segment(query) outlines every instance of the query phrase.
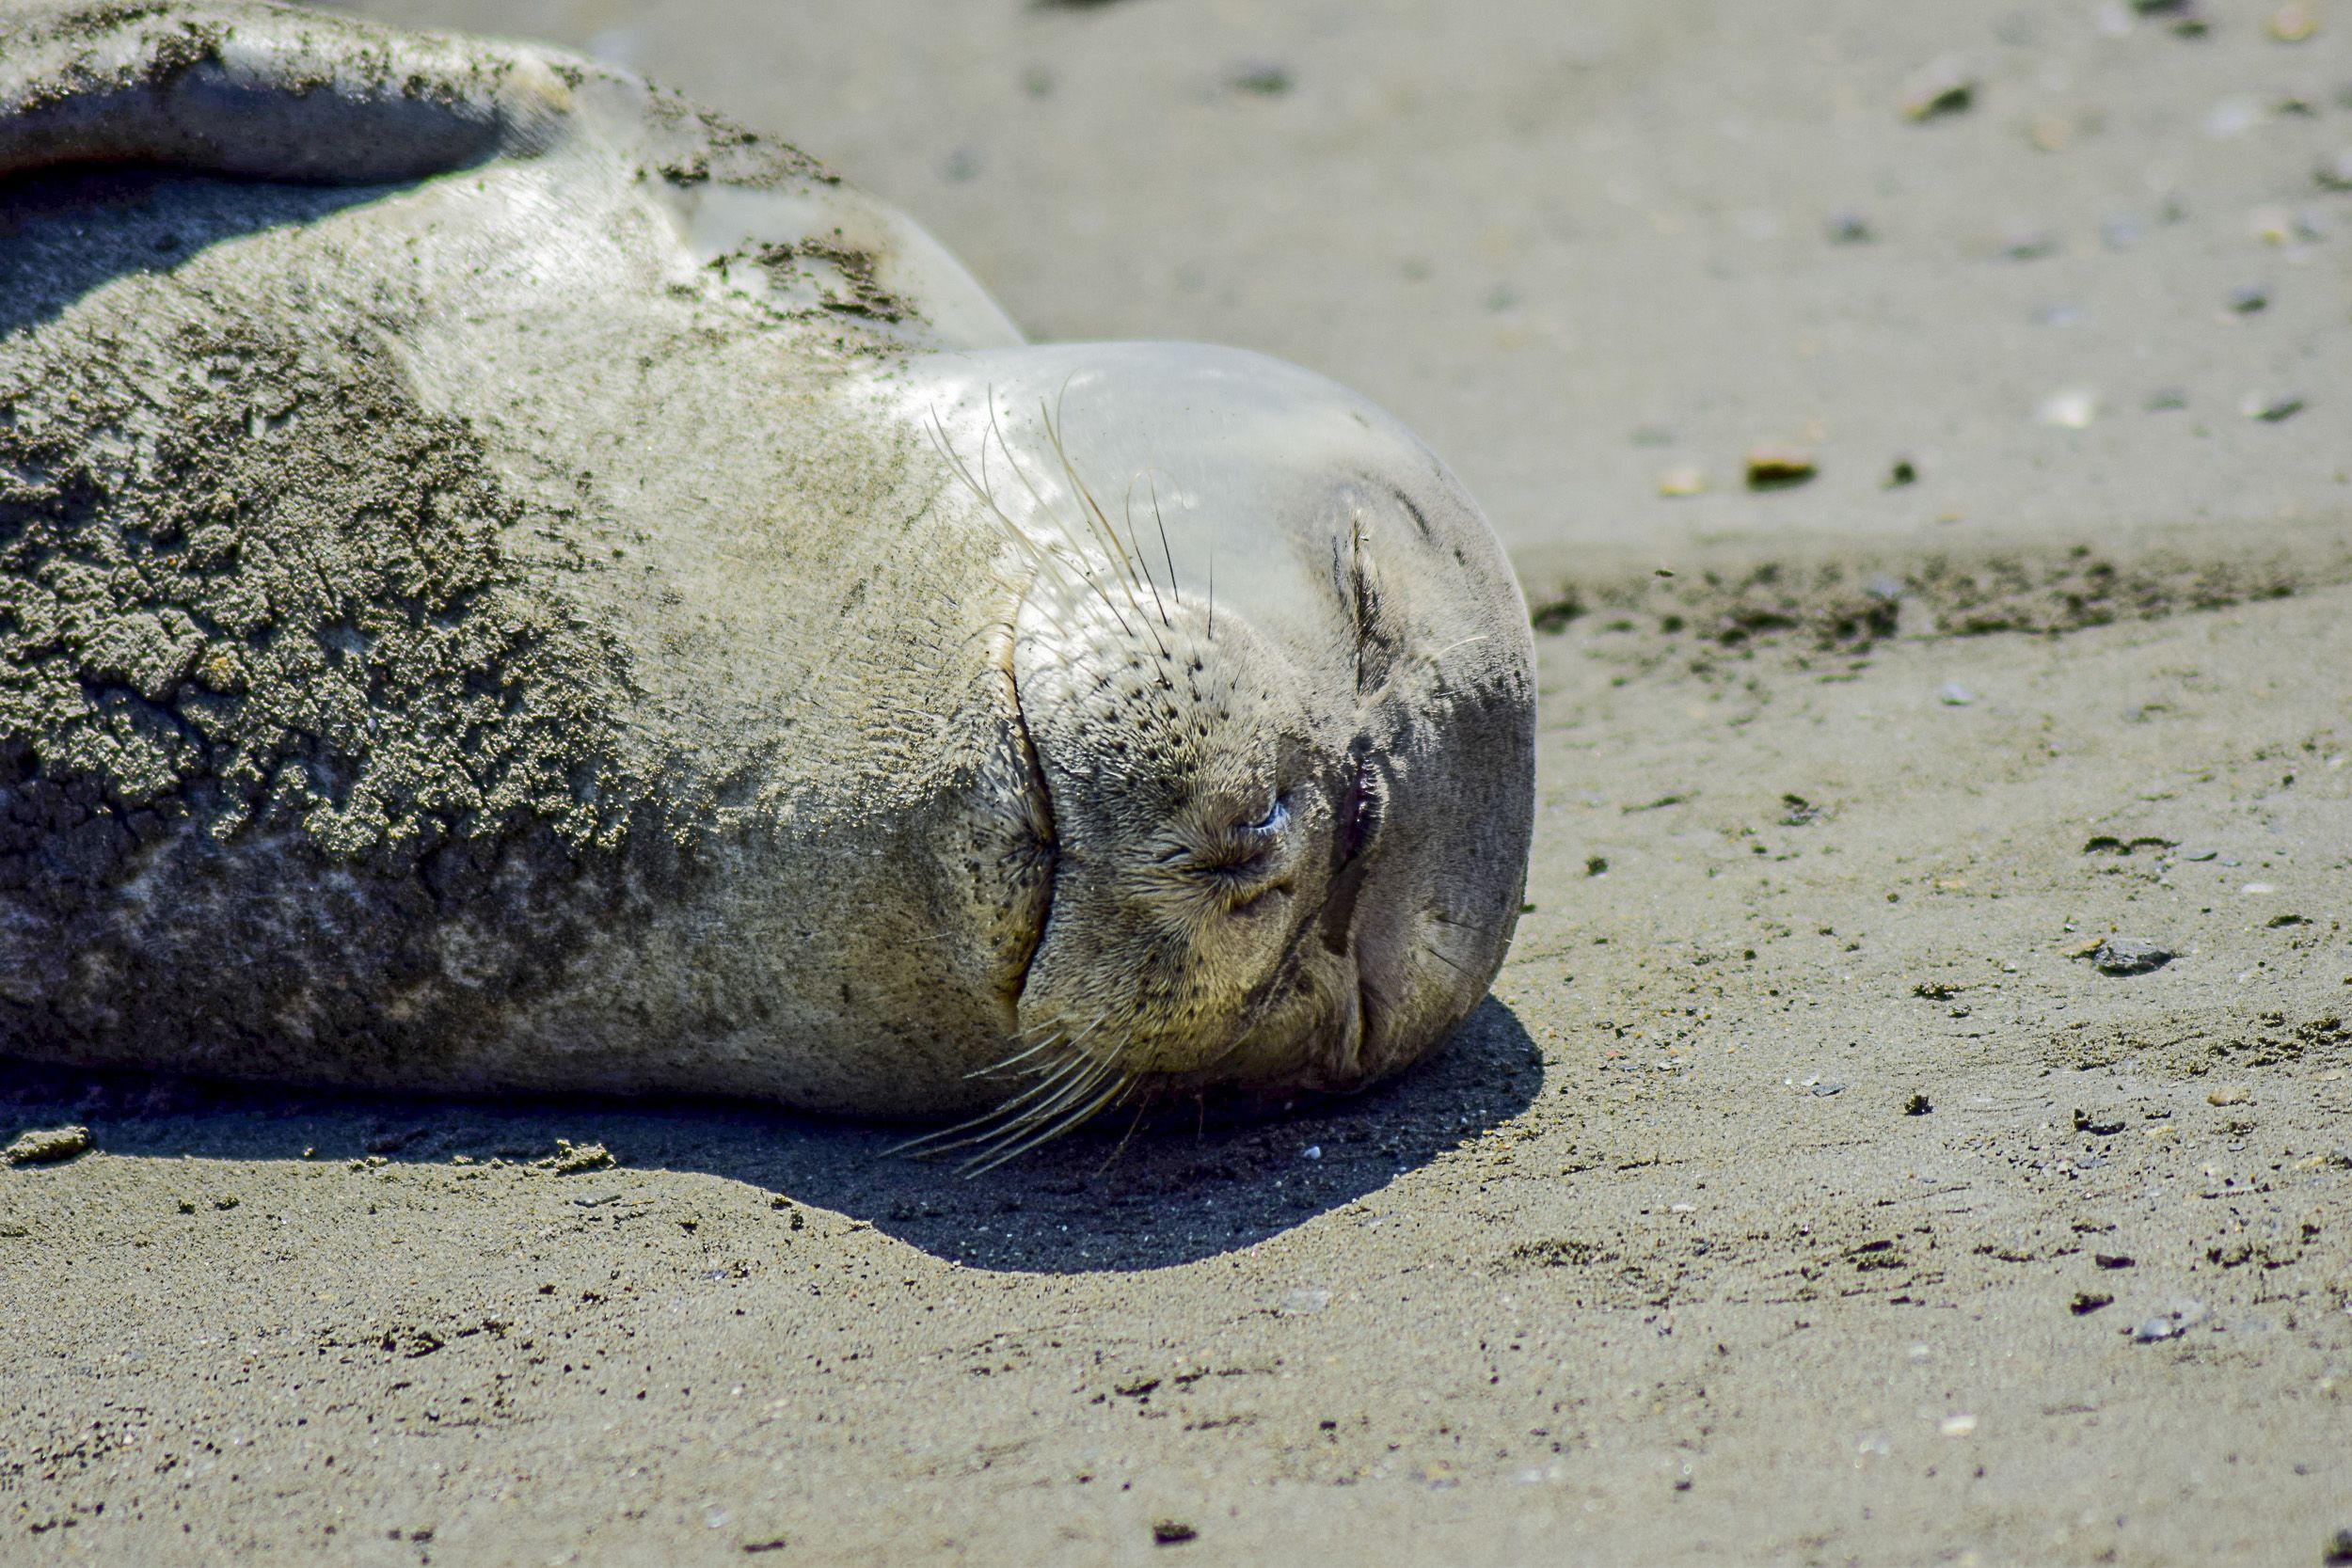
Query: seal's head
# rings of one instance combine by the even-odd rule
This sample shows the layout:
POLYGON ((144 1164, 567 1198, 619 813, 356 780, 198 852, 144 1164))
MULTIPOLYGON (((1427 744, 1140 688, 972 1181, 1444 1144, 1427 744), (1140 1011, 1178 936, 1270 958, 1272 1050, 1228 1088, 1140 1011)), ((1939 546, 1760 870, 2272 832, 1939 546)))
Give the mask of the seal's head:
POLYGON ((1425 448, 1380 410, 1318 376, 1254 355, 1180 344, 1057 346, 955 357, 931 383, 942 442, 1009 538, 1022 590, 1005 644, 1013 689, 1051 826, 1052 888, 1019 996, 1017 1125, 1043 1134, 1146 1083, 1350 1089, 1409 1064, 1443 1038, 1482 998, 1504 953, 1520 904, 1533 815, 1533 652, 1522 598, 1494 538, 1470 498, 1425 448))

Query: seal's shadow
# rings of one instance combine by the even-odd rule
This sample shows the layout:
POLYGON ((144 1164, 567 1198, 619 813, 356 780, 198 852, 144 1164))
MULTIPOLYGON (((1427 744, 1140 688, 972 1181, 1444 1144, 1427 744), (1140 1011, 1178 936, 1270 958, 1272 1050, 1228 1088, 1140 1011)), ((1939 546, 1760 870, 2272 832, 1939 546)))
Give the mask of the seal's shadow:
POLYGON ((1247 1246, 1362 1196, 1520 1113, 1540 1090, 1541 1055, 1513 1013, 1490 998, 1434 1058, 1392 1084, 1346 1099, 1322 1098, 1251 1116, 1236 1106, 1190 1101, 1155 1109, 1137 1120, 1120 1117, 986 1174, 963 1180, 946 1164, 904 1160, 830 1162, 803 1168, 794 1190, 943 1259, 988 1268, 1055 1272, 1147 1268, 1185 1262, 1247 1246))
POLYGON ((324 1093, 0 1063, 0 1116, 18 1128, 83 1120, 102 1151, 130 1157, 344 1161, 373 1157, 415 1164, 544 1156, 562 1139, 604 1145, 624 1168, 704 1172, 847 1214, 939 1259, 994 1270, 1072 1273, 1174 1266, 1248 1246, 1363 1196, 1519 1114, 1540 1090, 1541 1055, 1515 1015, 1491 997, 1434 1057, 1391 1083, 1350 1098, 1314 1098, 1265 1108, 1188 1099, 1091 1127, 986 1173, 965 1179, 952 1163, 892 1157, 908 1128, 831 1121, 733 1104, 551 1098, 491 1100, 324 1093))
POLYGON ((168 272, 213 244, 270 229, 297 226, 408 187, 396 184, 333 187, 193 174, 186 171, 130 166, 46 171, 0 179, 0 337, 49 322, 90 291, 121 277, 168 272))

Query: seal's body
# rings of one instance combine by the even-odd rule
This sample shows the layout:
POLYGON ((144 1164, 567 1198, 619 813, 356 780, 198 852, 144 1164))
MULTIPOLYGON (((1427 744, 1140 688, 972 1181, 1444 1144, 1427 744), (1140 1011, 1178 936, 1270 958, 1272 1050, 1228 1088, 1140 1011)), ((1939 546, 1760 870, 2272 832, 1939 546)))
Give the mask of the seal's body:
POLYGON ((86 6, 12 11, 0 27, 0 1050, 55 1059, 407 1086, 711 1090, 892 1115, 1007 1105, 1002 1129, 1025 1140, 1154 1083, 1351 1085, 1414 1059, 1474 1006, 1501 959, 1518 903, 1532 810, 1532 657, 1518 593, 1475 506, 1411 436, 1351 393, 1258 356, 1173 344, 1030 346, 935 243, 814 165, 608 70, 536 50, 401 35, 278 7, 86 6))

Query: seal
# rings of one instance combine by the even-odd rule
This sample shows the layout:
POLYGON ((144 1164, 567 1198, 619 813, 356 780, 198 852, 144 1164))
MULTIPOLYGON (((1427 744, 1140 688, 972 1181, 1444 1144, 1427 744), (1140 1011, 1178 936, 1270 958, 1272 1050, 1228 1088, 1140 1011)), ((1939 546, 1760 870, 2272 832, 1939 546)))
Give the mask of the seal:
POLYGON ((0 1050, 30 1058, 401 1088, 717 1092, 885 1117, 977 1117, 939 1140, 1004 1158, 1125 1099, 1198 1085, 1344 1089, 1388 1075, 1437 1046, 1486 994, 1519 911, 1533 814, 1533 647, 1518 587, 1473 500, 1409 431, 1359 396, 1297 368, 1241 351, 1172 343, 1027 344, 977 282, 922 230, 805 157, 615 71, 535 47, 406 34, 278 6, 97 3, 13 8, 0 19, 0 1050))

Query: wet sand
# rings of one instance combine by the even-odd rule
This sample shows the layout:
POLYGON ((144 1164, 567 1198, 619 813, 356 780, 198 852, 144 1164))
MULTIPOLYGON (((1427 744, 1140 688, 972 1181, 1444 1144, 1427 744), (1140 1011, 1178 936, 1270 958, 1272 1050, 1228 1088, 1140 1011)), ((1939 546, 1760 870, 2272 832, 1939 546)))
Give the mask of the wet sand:
POLYGON ((1283 354, 1367 389, 1429 436, 1489 508, 1542 626, 1541 809, 1529 909, 1493 999, 1438 1058, 1387 1089, 1262 1120, 1187 1109, 1078 1138, 978 1180, 882 1156, 896 1132, 705 1103, 386 1101, 0 1068, 0 1132, 87 1126, 87 1152, 0 1170, 0 1286, 11 1347, 0 1437, 0 1561, 678 1562, 2318 1562, 2352 1517, 2352 768, 2351 198, 2314 177, 2352 144, 2352 14, 2303 38, 2277 5, 2208 4, 2201 35, 2126 6, 1603 5, 1207 4, 815 6, 385 1, 372 14, 545 38, 616 58, 811 149, 930 226, 1037 336, 1207 338, 1283 354), (1751 490, 1743 458, 1759 444, 1802 448, 1808 482, 1751 490), (1966 82, 1968 103, 1915 122, 1901 98, 1966 82))

